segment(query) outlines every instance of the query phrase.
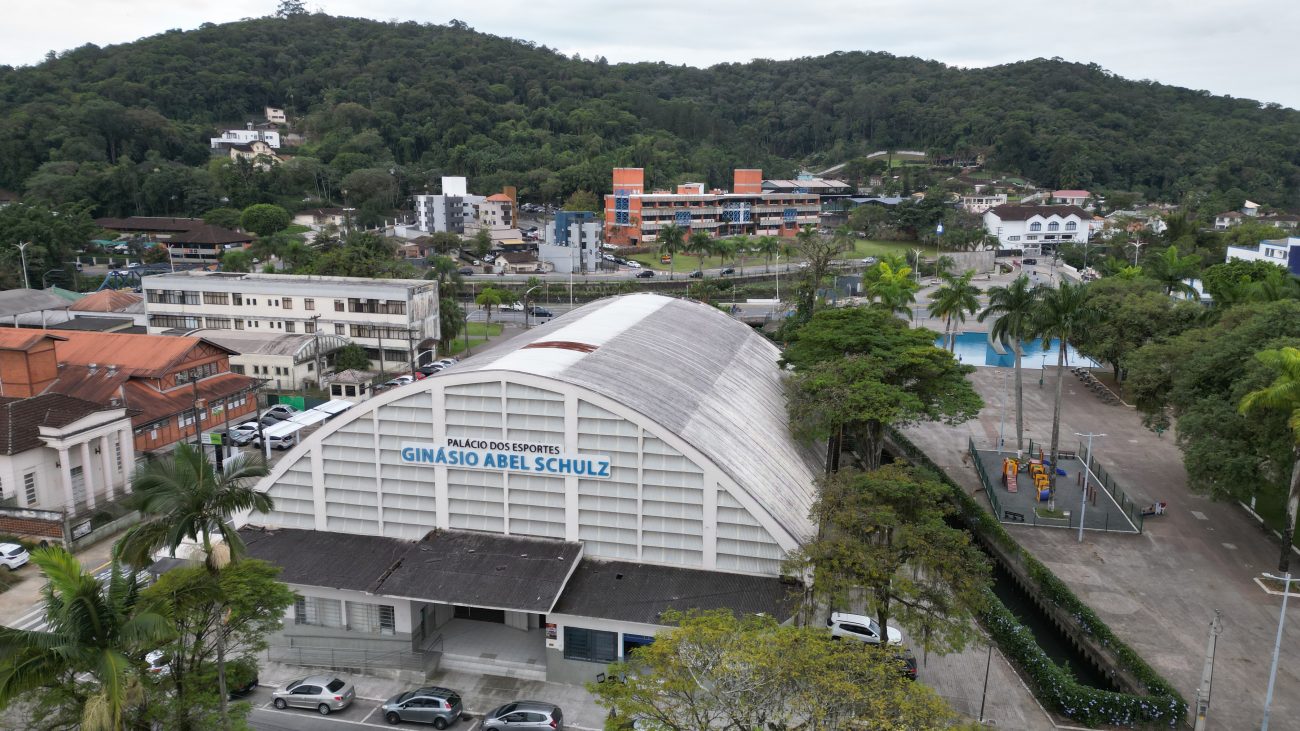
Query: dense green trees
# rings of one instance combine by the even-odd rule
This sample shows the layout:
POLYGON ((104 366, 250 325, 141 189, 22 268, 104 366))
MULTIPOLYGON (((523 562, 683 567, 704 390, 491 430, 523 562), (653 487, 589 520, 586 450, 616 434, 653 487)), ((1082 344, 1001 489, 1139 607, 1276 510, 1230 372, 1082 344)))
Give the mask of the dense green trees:
POLYGON ((1023 372, 1022 365, 1024 343, 1036 337, 1035 322, 1038 306, 1039 291, 1032 287, 1027 276, 1022 274, 1006 286, 991 287, 988 291, 988 304, 977 318, 981 322, 993 317, 993 323, 990 331, 993 337, 1012 350, 1014 354, 1016 450, 1023 449, 1024 442, 1023 429, 1023 372))
MULTIPOLYGON (((526 200, 559 201, 576 191, 609 192, 612 166, 646 166, 651 187, 690 177, 710 185, 729 186, 733 167, 763 167, 771 176, 790 177, 802 163, 853 161, 844 174, 858 179, 880 170, 880 162, 861 159, 873 150, 909 147, 942 154, 986 152, 993 164, 1048 186, 1128 190, 1150 197, 1196 200, 1211 213, 1238 206, 1245 197, 1270 205, 1294 205, 1300 184, 1291 143, 1300 133, 1300 114, 1279 107, 1117 77, 1096 66, 1041 59, 986 69, 962 70, 919 59, 853 52, 781 62, 765 60, 700 69, 657 63, 619 64, 571 59, 549 48, 474 32, 459 22, 447 26, 378 22, 289 11, 279 16, 163 33, 138 42, 104 48, 86 45, 32 68, 0 68, 0 185, 55 203, 88 200, 97 215, 196 215, 222 204, 241 209, 255 203, 301 204, 304 197, 354 206, 358 219, 370 223, 397 196, 434 187, 439 174, 470 175, 482 191, 516 184, 526 200), (210 165, 206 138, 223 126, 240 125, 267 104, 281 106, 310 135, 291 160, 265 172, 221 158, 210 165)), ((933 231, 934 213, 919 203, 904 227, 933 231)))
MULTIPOLYGON (((1277 376, 1268 386, 1247 393, 1242 399, 1238 408, 1243 415, 1250 415, 1261 411, 1270 410, 1284 414, 1293 442, 1291 457, 1292 464, 1285 505, 1281 555, 1279 562, 1279 571, 1289 573, 1293 537, 1300 500, 1300 349, 1293 347, 1285 347, 1275 350, 1267 350, 1257 353, 1257 360, 1277 376)), ((1281 471, 1283 464, 1265 465, 1274 472, 1281 471)))

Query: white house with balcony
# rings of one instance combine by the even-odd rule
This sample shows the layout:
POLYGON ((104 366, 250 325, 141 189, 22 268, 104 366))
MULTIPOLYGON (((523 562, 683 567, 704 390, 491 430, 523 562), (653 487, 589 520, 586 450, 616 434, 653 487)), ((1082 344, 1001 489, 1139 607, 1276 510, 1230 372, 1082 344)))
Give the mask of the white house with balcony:
POLYGON ((995 207, 1008 203, 1008 196, 1004 193, 993 194, 993 193, 966 195, 960 197, 960 204, 961 208, 973 214, 982 214, 995 207))
POLYGON ((987 232, 997 238, 1001 249, 1021 249, 1027 256, 1053 250, 1058 245, 1064 243, 1086 243, 1090 238, 1093 215, 1074 205, 1027 206, 1006 204, 989 209, 984 215, 984 224, 987 232))
POLYGON ((212 149, 218 149, 227 148, 234 145, 249 145, 254 142, 263 142, 273 149, 279 149, 281 145, 280 132, 273 130, 256 130, 250 122, 248 128, 241 130, 226 130, 218 137, 210 138, 210 145, 212 149))
POLYGON ((1266 261, 1284 267, 1294 275, 1300 276, 1300 238, 1294 237, 1289 237, 1285 239, 1261 241, 1257 246, 1252 248, 1228 246, 1225 261, 1241 260, 1248 261, 1266 261))

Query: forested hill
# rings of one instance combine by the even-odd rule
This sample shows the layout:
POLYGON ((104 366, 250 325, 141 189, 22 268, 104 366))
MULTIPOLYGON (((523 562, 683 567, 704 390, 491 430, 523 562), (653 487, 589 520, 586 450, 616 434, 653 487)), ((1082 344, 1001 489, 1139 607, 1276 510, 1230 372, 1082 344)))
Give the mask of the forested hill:
MULTIPOLYGON (((1041 59, 974 71, 880 53, 838 53, 823 57, 720 65, 708 69, 571 59, 544 47, 476 32, 458 23, 440 26, 317 16, 256 19, 163 34, 109 49, 86 46, 31 68, 0 67, 0 185, 56 202, 85 197, 102 213, 191 213, 212 203, 214 190, 207 139, 220 125, 240 125, 268 105, 285 106, 310 136, 295 164, 335 184, 359 168, 393 170, 405 192, 422 189, 440 174, 468 174, 479 191, 515 184, 526 199, 555 199, 577 189, 607 191, 613 165, 646 166, 651 183, 664 184, 685 174, 727 186, 733 166, 761 167, 771 175, 790 175, 801 166, 844 161, 878 149, 923 149, 933 153, 985 152, 991 163, 1047 186, 1136 191, 1175 200, 1248 198, 1283 207, 1300 207, 1300 111, 1146 82, 1125 81, 1096 67, 1041 59), (164 173, 154 192, 144 191, 139 162, 164 173)), ((289 196, 290 190, 240 191, 239 197, 289 196)))

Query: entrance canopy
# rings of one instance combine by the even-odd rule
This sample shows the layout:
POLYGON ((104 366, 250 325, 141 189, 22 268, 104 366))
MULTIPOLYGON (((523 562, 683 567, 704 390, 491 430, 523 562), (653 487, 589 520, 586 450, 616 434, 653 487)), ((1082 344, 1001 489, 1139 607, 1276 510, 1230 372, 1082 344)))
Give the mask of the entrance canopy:
POLYGON ((582 556, 582 543, 464 531, 434 531, 418 542, 382 537, 293 529, 245 529, 240 531, 250 557, 265 560, 282 568, 281 580, 289 583, 359 591, 420 601, 534 613, 550 613, 582 556))

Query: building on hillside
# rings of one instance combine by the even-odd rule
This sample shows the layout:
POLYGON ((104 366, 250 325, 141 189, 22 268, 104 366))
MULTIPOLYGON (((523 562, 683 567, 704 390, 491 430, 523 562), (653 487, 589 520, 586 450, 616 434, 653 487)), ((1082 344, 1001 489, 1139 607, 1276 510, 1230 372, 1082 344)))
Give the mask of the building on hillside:
POLYGON ((33 330, 0 330, 0 395, 19 397, 55 393, 106 406, 131 408, 135 451, 166 449, 178 440, 194 437, 199 429, 215 428, 256 411, 257 380, 230 371, 228 350, 200 338, 72 331, 42 332, 46 341, 32 342, 33 330))
POLYGON ((1294 276, 1300 276, 1300 238, 1294 237, 1289 237, 1285 239, 1261 241, 1256 247, 1251 248, 1231 246, 1227 247, 1225 261, 1241 260, 1246 261, 1265 261, 1284 267, 1294 276))
POLYGON ((287 124, 287 117, 284 109, 267 106, 265 109, 264 114, 268 122, 281 125, 287 124))
POLYGON ((347 219, 347 213, 343 208, 331 207, 329 208, 317 208, 300 211, 294 214, 292 222, 297 225, 308 226, 317 230, 329 224, 339 228, 345 228, 347 219))
POLYGON ((562 211, 557 212, 553 220, 547 222, 542 241, 538 245, 538 258, 556 273, 567 274, 596 273, 601 267, 602 258, 600 249, 602 226, 595 213, 588 211, 562 211))
POLYGON ((472 225, 475 219, 477 204, 484 200, 484 196, 468 195, 466 178, 458 176, 444 176, 442 180, 442 193, 437 195, 414 195, 415 225, 421 231, 430 233, 446 232, 464 235, 467 230, 467 225, 472 225))
POLYGON ((522 669, 532 678, 577 683, 594 680, 608 665, 661 632, 665 610, 724 608, 787 620, 793 615, 798 583, 784 577, 783 559, 817 534, 809 515, 823 468, 821 450, 793 439, 788 426, 780 351, 772 342, 715 308, 685 299, 637 294, 595 301, 437 375, 378 394, 322 426, 278 462, 256 488, 274 499, 273 511, 240 518, 250 555, 282 566, 284 580, 300 595, 270 653, 289 640, 391 652, 394 664, 418 667, 436 637, 442 666, 496 673, 503 667, 522 669), (495 658, 482 657, 484 646, 504 648, 495 658))
POLYGON ((1288 231, 1294 231, 1300 227, 1300 215, 1290 214, 1276 214, 1260 219, 1262 223, 1276 227, 1288 231))
POLYGON ((1091 195, 1089 191, 1071 189, 1069 190, 1056 190, 1051 193, 1051 202, 1058 205, 1072 205, 1082 208, 1086 206, 1091 195))
MULTIPOLYGON (((93 514, 98 505, 130 492, 130 476, 135 464, 131 419, 135 412, 122 405, 107 405, 52 393, 24 397, 0 396, 0 507, 63 512, 65 518, 93 514)), ((21 524, 22 514, 6 513, 0 514, 0 533, 24 533, 21 524)), ((7 360, 16 344, 11 339, 7 346, 0 346, 0 356, 7 360)), ((29 337, 42 337, 28 331, 29 337)))
POLYGON ((605 196, 604 241, 611 245, 632 246, 655 241, 658 231, 666 225, 674 224, 688 233, 702 231, 716 238, 740 235, 770 235, 792 238, 804 225, 818 225, 820 214, 819 196, 815 193, 763 192, 761 170, 734 170, 733 190, 729 194, 718 189, 706 192, 703 183, 687 183, 677 186, 676 192, 662 191, 645 192, 643 168, 615 168, 613 172, 613 194, 605 196))
POLYGON ((277 150, 282 146, 279 131, 255 129, 254 123, 249 122, 243 130, 225 130, 220 137, 210 138, 210 145, 213 150, 218 150, 234 145, 241 145, 259 141, 264 142, 272 148, 277 150))
POLYGON ((984 213, 990 209, 1007 203, 1009 197, 1004 193, 989 193, 987 194, 963 195, 960 199, 960 207, 970 213, 979 215, 984 213))
POLYGON ((818 195, 820 207, 819 226, 833 228, 847 223, 848 212, 856 206, 850 199, 856 195, 856 189, 845 181, 833 179, 824 179, 807 172, 801 172, 795 179, 788 180, 775 179, 762 181, 762 192, 769 193, 804 194, 810 193, 818 195))
POLYGON ((178 329, 185 332, 202 328, 236 330, 283 335, 321 332, 345 337, 364 348, 379 371, 408 370, 416 352, 430 347, 439 337, 437 281, 421 280, 306 276, 302 275, 192 271, 148 276, 142 280, 150 333, 178 329))
POLYGON ((1242 223, 1244 218, 1240 212, 1236 211, 1228 211, 1216 215, 1213 227, 1217 230, 1226 230, 1242 223))
POLYGON ((1053 251, 1060 243, 1086 243, 1089 239, 1093 216, 1076 205, 1052 205, 1030 206, 1005 204, 988 210, 984 215, 984 225, 987 232, 997 238, 1001 249, 1020 249, 1027 255, 1053 251))
POLYGON ((266 171, 284 161, 266 141, 256 140, 249 143, 227 145, 231 162, 247 161, 257 170, 266 171))
POLYGON ((215 266, 227 250, 248 247, 254 239, 251 235, 209 224, 197 218, 147 217, 134 216, 125 218, 99 218, 94 222, 101 228, 119 233, 126 237, 142 236, 151 241, 156 241, 167 248, 171 265, 176 266, 215 266))
POLYGON ((475 236, 481 231, 487 231, 493 241, 498 243, 507 240, 519 240, 521 236, 515 216, 514 202, 510 196, 504 193, 496 193, 481 200, 474 205, 474 220, 465 222, 465 235, 475 236))
POLYGON ((268 388, 276 390, 298 390, 319 384, 317 373, 328 373, 333 367, 335 354, 351 342, 345 337, 319 331, 313 334, 292 334, 244 331, 225 329, 199 329, 188 334, 207 340, 231 351, 230 366, 232 372, 252 376, 265 382, 268 388))

